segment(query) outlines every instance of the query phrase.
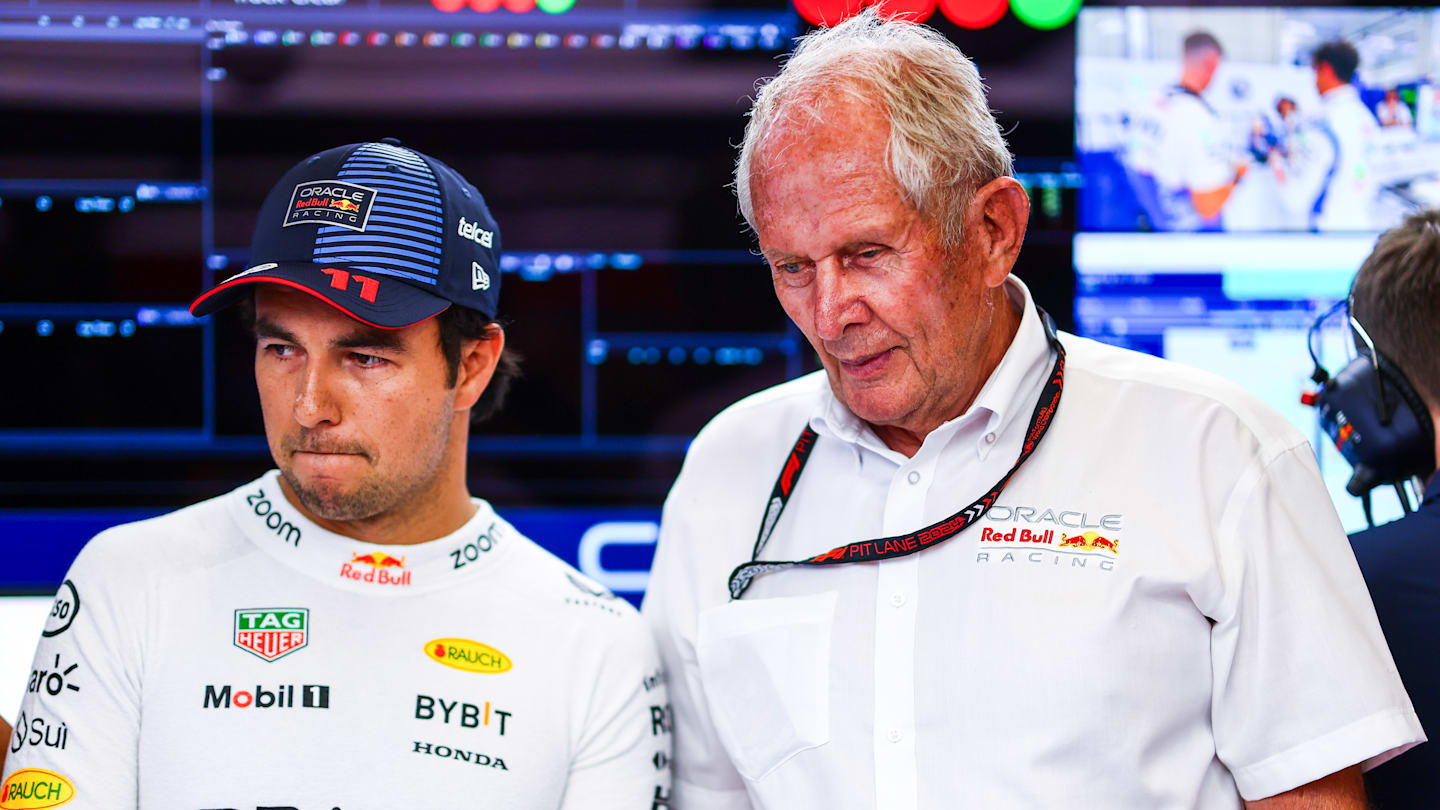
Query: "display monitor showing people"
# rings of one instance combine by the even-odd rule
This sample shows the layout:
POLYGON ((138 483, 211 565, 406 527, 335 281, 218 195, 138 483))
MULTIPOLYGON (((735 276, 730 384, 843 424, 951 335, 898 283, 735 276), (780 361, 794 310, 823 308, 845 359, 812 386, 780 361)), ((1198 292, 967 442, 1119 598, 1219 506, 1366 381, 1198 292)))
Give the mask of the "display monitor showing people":
POLYGON ((1428 36, 1438 18, 1434 9, 1189 7, 1086 8, 1079 16, 1076 79, 1076 156, 1087 181, 1080 197, 1080 228, 1110 231, 1376 231, 1398 224, 1406 214, 1440 204, 1440 121, 1435 76, 1440 50, 1428 36))

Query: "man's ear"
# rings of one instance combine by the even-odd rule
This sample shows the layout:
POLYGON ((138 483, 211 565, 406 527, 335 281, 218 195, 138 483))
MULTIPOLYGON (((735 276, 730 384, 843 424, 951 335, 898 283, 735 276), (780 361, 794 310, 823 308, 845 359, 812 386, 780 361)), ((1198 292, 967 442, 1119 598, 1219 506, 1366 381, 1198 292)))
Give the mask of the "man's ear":
POLYGON ((455 407, 457 411, 471 408, 477 403, 492 378, 504 348, 505 336, 503 329, 494 323, 487 327, 489 339, 462 339, 455 388, 456 392, 455 407))
POLYGON ((985 184, 974 195, 967 211, 966 234, 971 256, 979 263, 982 277, 987 287, 998 288, 1009 274, 1019 254, 1028 224, 1030 201, 1023 187, 1013 177, 1003 176, 985 184))

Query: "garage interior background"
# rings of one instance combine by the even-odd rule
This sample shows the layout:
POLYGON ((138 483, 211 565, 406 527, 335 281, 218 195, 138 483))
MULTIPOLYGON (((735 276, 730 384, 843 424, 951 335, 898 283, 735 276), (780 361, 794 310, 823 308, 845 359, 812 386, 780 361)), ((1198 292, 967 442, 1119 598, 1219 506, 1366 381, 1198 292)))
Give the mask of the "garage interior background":
MULTIPOLYGON (((145 518, 223 493, 269 469, 246 337, 230 317, 191 319, 185 307, 205 287, 244 268, 252 219, 268 186, 299 158, 336 144, 393 137, 452 164, 484 193, 501 227, 506 251, 502 304, 511 344, 524 353, 526 373, 505 412, 471 439, 470 486, 533 538, 633 602, 643 592, 661 504, 691 436, 719 409, 742 396, 819 367, 802 338, 783 316, 727 185, 749 95, 824 3, 780 0, 342 0, 0 0, 0 350, 10 367, 0 409, 0 711, 13 719, 43 617, 70 561, 88 538, 108 525, 145 518)), ((1084 59, 1142 61, 1162 84, 1178 75, 1178 31, 1206 12, 1221 38, 1253 29, 1255 19, 1308 19, 1314 34, 1278 48, 1238 41, 1216 88, 1236 110, 1265 110, 1270 86, 1240 68, 1279 64, 1281 77, 1304 72, 1296 60, 1329 31, 1372 38, 1370 48, 1411 54, 1384 82, 1403 85, 1413 106, 1429 92, 1434 15, 1369 7, 1353 14, 1330 4, 1130 8, 1067 0, 950 0, 929 8, 932 23, 977 61, 1035 207, 1017 272, 1062 328, 1204 366, 1250 386, 1312 435, 1348 529, 1364 523, 1342 486, 1350 471, 1296 404, 1310 369, 1299 334, 1338 296, 1374 240, 1374 232, 1156 234, 1112 192, 1105 131, 1117 113, 1097 99, 1109 74, 1084 59)), ((1344 354, 1338 330, 1323 338, 1324 352, 1344 354)))

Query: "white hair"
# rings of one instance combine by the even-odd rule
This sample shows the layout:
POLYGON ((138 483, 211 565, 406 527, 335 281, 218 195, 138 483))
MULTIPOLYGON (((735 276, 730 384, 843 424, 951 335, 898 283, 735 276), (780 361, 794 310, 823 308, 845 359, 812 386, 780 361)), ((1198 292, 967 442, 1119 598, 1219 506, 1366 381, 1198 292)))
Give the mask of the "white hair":
POLYGON ((882 19, 872 6, 841 24, 803 35, 778 75, 758 83, 735 170, 734 185, 742 215, 753 230, 755 225, 750 183, 770 166, 755 166, 755 157, 770 127, 778 120, 799 113, 821 122, 825 98, 839 92, 877 105, 885 113, 890 129, 887 150, 888 169, 906 203, 939 227, 946 248, 959 246, 966 205, 975 191, 990 180, 1012 174, 1012 157, 987 102, 984 85, 974 64, 939 32, 920 24, 882 19))

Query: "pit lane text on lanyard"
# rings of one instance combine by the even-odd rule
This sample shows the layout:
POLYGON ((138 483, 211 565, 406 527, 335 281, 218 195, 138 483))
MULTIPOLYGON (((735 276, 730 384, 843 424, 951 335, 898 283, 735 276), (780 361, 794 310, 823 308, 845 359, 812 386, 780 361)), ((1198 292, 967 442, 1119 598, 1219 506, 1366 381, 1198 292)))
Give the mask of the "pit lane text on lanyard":
POLYGON ((1022 448, 1013 466, 988 492, 958 512, 938 522, 910 533, 847 544, 805 560, 789 561, 759 559, 805 468, 818 436, 807 424, 798 437, 774 485, 750 561, 735 568, 729 579, 729 589, 732 599, 740 600, 756 576, 796 566, 822 566, 877 561, 907 556, 950 539, 978 521, 997 500, 1012 477, 1033 453, 1048 430, 1061 398, 1066 355, 1049 316, 1037 306, 1048 344, 1056 351, 1056 360, 1033 410, 1022 448))

